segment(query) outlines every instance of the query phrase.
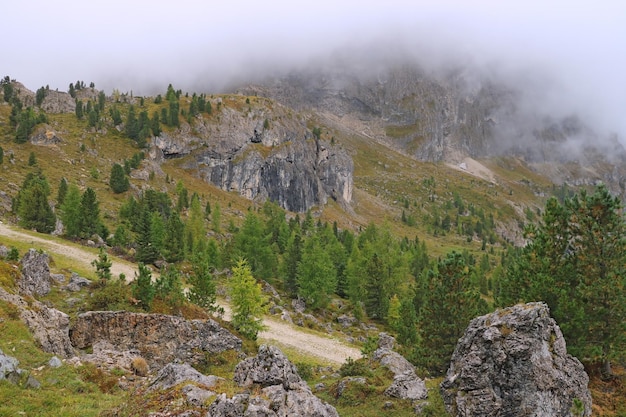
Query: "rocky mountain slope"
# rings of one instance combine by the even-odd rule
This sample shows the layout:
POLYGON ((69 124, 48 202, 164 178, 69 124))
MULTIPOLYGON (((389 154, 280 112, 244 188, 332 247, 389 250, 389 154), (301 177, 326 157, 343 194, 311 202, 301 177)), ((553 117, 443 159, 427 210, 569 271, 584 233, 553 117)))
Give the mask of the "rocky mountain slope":
POLYGON ((467 157, 478 159, 511 156, 523 159, 530 167, 558 184, 591 185, 603 180, 615 192, 623 195, 626 182, 626 151, 615 135, 604 135, 597 132, 580 116, 573 114, 562 116, 542 108, 541 103, 529 102, 528 96, 534 94, 522 85, 459 68, 432 73, 413 61, 399 64, 373 65, 376 69, 354 69, 352 64, 314 67, 236 89, 239 93, 265 96, 297 109, 311 111, 327 124, 368 137, 421 161, 460 163, 467 157))

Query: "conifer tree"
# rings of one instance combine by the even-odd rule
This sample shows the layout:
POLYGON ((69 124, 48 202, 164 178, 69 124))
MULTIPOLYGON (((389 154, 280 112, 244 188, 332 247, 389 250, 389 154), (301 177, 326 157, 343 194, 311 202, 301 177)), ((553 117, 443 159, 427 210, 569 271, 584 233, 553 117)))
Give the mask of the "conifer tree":
POLYGON ((155 294, 155 288, 152 282, 152 275, 149 269, 141 262, 138 265, 138 273, 135 273, 135 279, 132 285, 132 293, 134 298, 141 302, 141 307, 146 311, 150 310, 155 294))
POLYGON ((81 196, 80 191, 76 185, 70 184, 68 188, 62 204, 60 205, 61 219, 63 223, 65 236, 72 238, 76 238, 80 236, 81 232, 81 196))
POLYGON ((98 259, 93 260, 91 264, 96 268, 96 274, 102 283, 110 280, 112 276, 110 269, 112 265, 112 263, 108 256, 108 255, 102 246, 99 251, 98 259))
POLYGON ((127 177, 123 167, 120 164, 116 163, 112 166, 110 177, 109 184, 113 192, 117 194, 127 191, 130 187, 130 183, 128 177, 127 177))
POLYGON ((330 300, 331 295, 335 292, 337 284, 336 270, 328 253, 324 250, 318 237, 314 236, 305 241, 302 253, 302 258, 297 267, 297 279, 298 295, 305 300, 308 305, 314 309, 326 307, 330 300))
MULTIPOLYGON (((102 234, 103 230, 103 225, 100 216, 99 202, 98 202, 96 193, 91 187, 87 187, 81 198, 81 203, 80 207, 81 213, 81 236, 87 238, 88 238, 96 234, 102 234)), ((100 236, 105 238, 108 236, 100 236)))
POLYGON ((205 250, 197 250, 193 255, 191 259, 192 267, 192 273, 188 280, 190 287, 188 293, 189 301, 197 305, 210 311, 216 311, 216 286, 211 273, 211 265, 205 250))
POLYGON ((436 375, 442 375, 446 370, 450 359, 458 340, 462 335, 471 319, 487 312, 488 305, 480 298, 479 291, 471 285, 470 278, 471 270, 461 253, 451 252, 443 259, 439 261, 435 268, 428 271, 422 288, 418 289, 425 298, 419 309, 419 328, 421 337, 420 354, 416 355, 419 359, 419 365, 423 366, 436 375))
POLYGON ((243 335, 255 341, 259 331, 263 330, 262 317, 267 311, 267 297, 263 294, 261 286, 254 278, 250 267, 245 260, 239 260, 232 269, 232 277, 230 281, 230 293, 233 312, 232 323, 235 328, 243 335))
POLYGON ((38 171, 29 173, 26 177, 14 203, 14 208, 19 217, 19 223, 22 227, 35 230, 41 233, 49 233, 53 231, 56 223, 56 218, 48 201, 48 197, 50 193, 50 188, 46 179, 42 172, 38 171))

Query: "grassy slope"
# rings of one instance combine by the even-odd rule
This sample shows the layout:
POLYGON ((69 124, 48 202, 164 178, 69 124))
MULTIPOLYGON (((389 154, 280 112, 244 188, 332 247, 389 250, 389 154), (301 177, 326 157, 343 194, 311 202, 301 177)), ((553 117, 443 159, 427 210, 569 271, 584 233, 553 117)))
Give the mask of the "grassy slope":
MULTIPOLYGON (((497 179, 496 185, 440 164, 421 163, 381 145, 366 137, 326 130, 322 137, 328 139, 332 137, 353 155, 355 167, 354 215, 348 215, 332 200, 324 209, 320 218, 331 222, 337 221, 339 226, 355 230, 372 222, 379 223, 386 222, 395 234, 426 241, 430 255, 440 256, 452 249, 465 249, 480 255, 480 241, 467 239, 454 233, 434 236, 429 221, 432 210, 442 210, 443 204, 458 193, 466 204, 473 204, 493 214, 495 220, 502 225, 516 225, 524 220, 523 209, 541 207, 545 198, 537 195, 549 195, 551 184, 515 159, 500 159, 481 162, 493 171, 497 179), (417 225, 410 227, 399 220, 407 201, 409 213, 416 215, 417 225), (424 179, 434 178, 434 184, 426 185, 424 179)), ((60 144, 51 146, 15 145, 8 121, 10 106, 0 103, 0 145, 4 150, 4 162, 0 167, 0 189, 12 197, 17 193, 25 175, 33 169, 27 165, 29 154, 34 153, 51 186, 54 201, 60 178, 65 177, 83 189, 88 186, 96 189, 105 221, 110 226, 115 224, 119 207, 129 193, 117 195, 110 192, 107 182, 112 164, 131 157, 138 150, 114 128, 103 134, 90 131, 86 121, 77 121, 74 115, 49 115, 50 124, 63 140, 60 144), (9 162, 9 154, 14 154, 14 163, 9 162)), ((136 188, 149 186, 161 191, 168 191, 175 202, 175 184, 180 179, 191 193, 196 192, 213 205, 220 204, 222 211, 222 229, 232 220, 237 225, 249 207, 255 204, 206 183, 180 167, 183 160, 168 160, 161 167, 164 173, 147 181, 131 180, 136 188), (165 173, 172 180, 165 182, 165 173)), ((109 408, 118 402, 83 381, 77 371, 61 368, 61 370, 43 370, 44 386, 42 392, 51 392, 46 404, 37 403, 36 399, 28 400, 36 410, 40 407, 64 410, 57 415, 73 415, 54 393, 63 392, 76 401, 84 402, 83 415, 91 415, 84 409, 109 408), (64 382, 46 384, 46 380, 64 382)), ((32 341, 16 321, 8 319, 1 324, 3 335, 0 348, 10 350, 19 343, 31 347, 32 341)), ((35 350, 27 349, 16 354, 25 367, 38 366, 46 362, 50 355, 35 350)), ((343 415, 377 415, 381 401, 380 396, 371 397, 370 413, 348 405, 336 404, 343 415)), ((1 398, 30 397, 22 389, 2 384, 0 388, 1 398)), ((228 108, 240 108, 245 111, 245 97, 228 96, 228 108)), ((19 402, 9 402, 11 416, 19 412, 19 402)), ((150 114, 161 107, 146 100, 146 108, 150 114)), ((70 268, 59 259, 59 269, 70 268)), ((127 108, 121 106, 123 116, 127 108)))

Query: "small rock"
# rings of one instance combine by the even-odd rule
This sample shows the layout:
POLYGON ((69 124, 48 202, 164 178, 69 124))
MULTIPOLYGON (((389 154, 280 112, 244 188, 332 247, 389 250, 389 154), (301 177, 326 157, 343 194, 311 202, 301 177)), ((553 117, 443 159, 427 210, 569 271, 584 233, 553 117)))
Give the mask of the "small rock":
POLYGON ((92 282, 86 278, 80 277, 77 273, 73 272, 71 275, 68 285, 63 288, 69 291, 75 292, 79 291, 83 288, 90 286, 92 282))
POLYGON ((338 317, 337 318, 337 322, 343 326, 344 328, 349 327, 352 325, 356 322, 356 318, 344 314, 338 317))
POLYGON ((48 366, 49 366, 53 368, 58 368, 62 366, 62 362, 57 356, 53 356, 48 362, 48 366))
POLYGON ((297 298, 299 299, 293 299, 292 302, 292 306, 295 311, 299 313, 303 313, 304 312, 306 308, 306 304, 304 300, 297 298))
POLYGON ((200 388, 191 384, 189 384, 184 386, 181 390, 186 397, 187 403, 192 406, 201 407, 205 404, 206 400, 215 394, 214 392, 200 388))
POLYGON ((61 283, 65 282, 65 275, 63 274, 52 274, 50 275, 51 279, 57 283, 61 283))
POLYGON ((187 364, 176 364, 170 363, 160 370, 155 378, 150 385, 149 390, 165 390, 177 385, 185 381, 194 382, 209 388, 214 387, 218 381, 224 379, 214 376, 205 376, 187 364))
POLYGON ((38 389, 41 387, 41 383, 31 375, 29 375, 26 382, 25 383, 25 387, 34 389, 38 389))
POLYGON ((314 388, 316 392, 322 391, 326 389, 326 385, 323 383, 317 383, 314 388))

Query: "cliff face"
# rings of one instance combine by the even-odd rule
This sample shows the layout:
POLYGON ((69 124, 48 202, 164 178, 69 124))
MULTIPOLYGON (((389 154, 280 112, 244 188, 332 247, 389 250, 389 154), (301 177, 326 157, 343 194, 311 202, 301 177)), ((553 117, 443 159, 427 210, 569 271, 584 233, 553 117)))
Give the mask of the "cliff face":
POLYGON ((163 153, 166 158, 191 154, 190 160, 183 167, 195 170, 201 178, 227 191, 234 191, 251 200, 271 200, 290 211, 303 212, 316 205, 324 205, 330 197, 345 207, 352 200, 353 178, 353 162, 349 155, 342 149, 313 135, 307 128, 305 120, 293 115, 291 110, 275 104, 268 100, 255 98, 240 110, 235 106, 245 98, 238 96, 216 102, 214 108, 219 108, 219 114, 208 119, 198 118, 171 135, 163 135, 155 140, 155 144, 163 153))
POLYGON ((367 136, 422 161, 441 161, 459 164, 465 156, 477 159, 498 156, 512 156, 521 159, 558 184, 565 182, 571 185, 593 185, 599 181, 607 183, 614 193, 623 193, 626 182, 626 151, 617 138, 600 136, 577 115, 565 117, 552 115, 542 111, 541 103, 531 103, 532 92, 524 91, 524 86, 502 81, 498 78, 478 75, 459 69, 438 72, 427 72, 413 62, 357 73, 350 68, 337 66, 326 68, 311 69, 240 88, 239 92, 269 97, 296 109, 313 111, 329 122, 360 134, 367 131, 367 136), (349 127, 348 122, 357 124, 349 127))

